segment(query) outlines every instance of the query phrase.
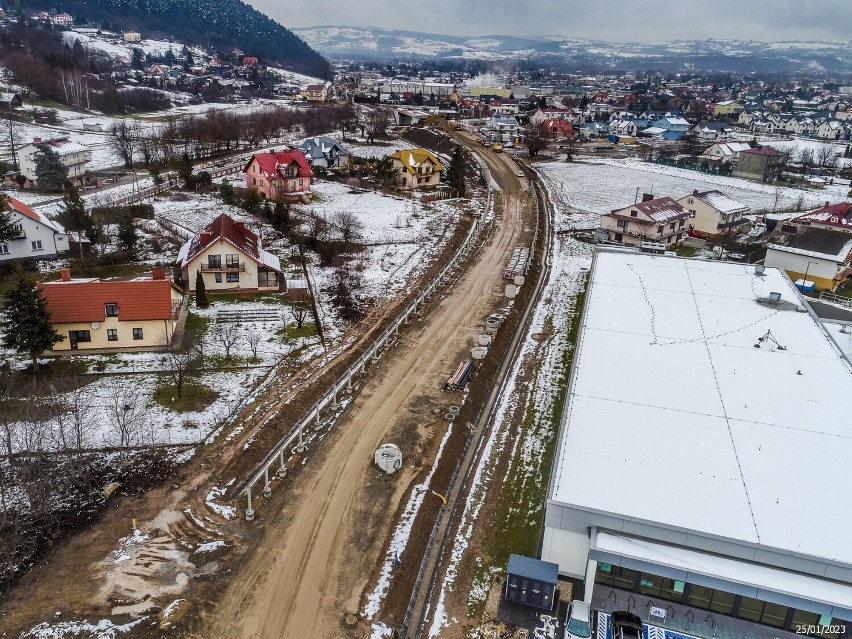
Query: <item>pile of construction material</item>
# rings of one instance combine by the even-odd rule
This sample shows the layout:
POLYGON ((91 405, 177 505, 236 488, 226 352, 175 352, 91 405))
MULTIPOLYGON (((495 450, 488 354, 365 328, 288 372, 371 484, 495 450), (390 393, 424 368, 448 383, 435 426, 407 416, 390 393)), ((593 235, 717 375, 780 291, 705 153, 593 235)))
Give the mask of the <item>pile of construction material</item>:
POLYGON ((454 373, 449 378, 444 386, 444 390, 464 390, 475 369, 475 362, 471 359, 464 359, 459 365, 454 373))
POLYGON ((529 258, 529 247, 523 246, 516 246, 508 262, 504 272, 504 279, 514 281, 515 277, 525 274, 529 258))

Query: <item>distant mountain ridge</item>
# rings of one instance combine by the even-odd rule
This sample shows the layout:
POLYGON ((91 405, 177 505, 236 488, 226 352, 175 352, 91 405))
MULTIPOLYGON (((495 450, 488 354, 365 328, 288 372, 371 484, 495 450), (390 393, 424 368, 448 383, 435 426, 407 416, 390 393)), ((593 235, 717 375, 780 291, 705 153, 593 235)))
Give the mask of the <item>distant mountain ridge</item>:
POLYGON ((470 37, 373 28, 337 26, 318 26, 293 30, 319 52, 331 58, 354 58, 380 61, 441 58, 502 61, 532 59, 570 62, 581 68, 620 69, 710 70, 731 72, 770 71, 828 73, 846 72, 852 62, 852 47, 849 42, 783 42, 771 43, 736 40, 680 40, 664 43, 614 43, 588 39, 558 36, 530 36, 524 37, 497 35, 470 37))
POLYGON ((104 21, 121 29, 137 29, 146 37, 154 35, 170 36, 187 44, 212 45, 224 54, 237 46, 248 55, 257 55, 266 63, 277 63, 292 70, 318 77, 330 77, 330 67, 327 61, 294 33, 240 0, 60 0, 30 0, 23 8, 30 12, 60 8, 75 17, 85 16, 89 23, 100 26, 104 21))

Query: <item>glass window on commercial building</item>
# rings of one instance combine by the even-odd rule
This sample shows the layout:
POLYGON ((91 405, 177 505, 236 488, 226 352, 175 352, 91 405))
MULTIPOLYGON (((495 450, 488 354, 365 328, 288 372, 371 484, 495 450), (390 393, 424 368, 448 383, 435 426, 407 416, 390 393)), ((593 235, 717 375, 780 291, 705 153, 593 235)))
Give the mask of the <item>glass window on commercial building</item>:
POLYGON ((761 601, 748 597, 742 596, 737 617, 770 626, 780 628, 784 627, 788 609, 787 607, 776 604, 761 601))
POLYGON ((599 562, 597 567, 596 582, 602 584, 625 590, 634 590, 636 575, 635 571, 625 568, 601 562, 599 562))
POLYGON ((675 602, 682 602, 684 590, 684 582, 665 577, 662 577, 648 573, 642 573, 639 584, 639 592, 650 597, 657 597, 675 602))

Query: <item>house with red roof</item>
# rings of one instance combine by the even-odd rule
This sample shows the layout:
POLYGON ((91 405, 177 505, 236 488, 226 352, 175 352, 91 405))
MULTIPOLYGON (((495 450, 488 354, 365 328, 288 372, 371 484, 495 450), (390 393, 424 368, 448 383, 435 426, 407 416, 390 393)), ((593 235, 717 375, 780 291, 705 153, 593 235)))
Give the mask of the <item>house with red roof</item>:
POLYGON ((552 119, 550 120, 545 120, 541 125, 548 135, 555 138, 570 138, 575 137, 576 133, 574 128, 569 120, 557 119, 552 119))
POLYGON ((670 197, 653 198, 651 195, 645 194, 642 201, 610 212, 601 216, 601 228, 607 231, 610 240, 628 245, 638 245, 644 242, 656 242, 667 246, 681 243, 688 233, 688 221, 692 214, 682 205, 670 197))
POLYGON ((250 67, 255 66, 259 64, 259 59, 255 56, 244 56, 241 64, 245 67, 250 67))
POLYGON ((259 153, 253 155, 245 167, 246 181, 246 188, 257 191, 268 200, 311 200, 311 184, 314 173, 303 152, 299 150, 289 150, 277 152, 259 153))
POLYGON ((69 251, 69 241, 67 233, 61 226, 22 202, 12 197, 6 197, 1 209, 17 231, 16 236, 4 242, 0 242, 0 262, 23 258, 46 259, 51 259, 69 251))
POLYGON ((242 222, 236 221, 226 214, 222 214, 183 245, 179 250, 177 262, 185 288, 194 293, 197 275, 200 271, 208 292, 258 291, 256 290, 277 291, 282 282, 280 261, 278 257, 262 249, 259 237, 242 222))
POLYGON ((820 290, 834 290, 852 276, 852 204, 844 202, 833 205, 826 201, 823 207, 795 217, 788 222, 778 225, 767 240, 766 266, 772 266, 784 269, 792 280, 804 288, 814 287, 820 290))
POLYGON ((183 292, 166 274, 165 268, 154 267, 150 275, 134 277, 101 279, 97 278, 72 278, 70 269, 62 269, 60 279, 39 284, 39 289, 47 304, 51 324, 65 339, 53 346, 54 351, 93 349, 149 349, 164 346, 172 340, 185 305, 183 292))

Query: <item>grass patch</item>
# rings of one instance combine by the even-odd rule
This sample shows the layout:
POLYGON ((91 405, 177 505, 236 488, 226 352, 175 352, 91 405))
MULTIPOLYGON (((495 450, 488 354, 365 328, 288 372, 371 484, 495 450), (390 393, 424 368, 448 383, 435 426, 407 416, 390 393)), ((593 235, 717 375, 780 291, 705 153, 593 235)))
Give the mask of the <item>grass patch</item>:
POLYGON ((683 257, 694 257, 699 254, 702 249, 697 247, 679 246, 676 251, 677 255, 683 257))
POLYGON ((224 369, 247 365, 252 360, 249 358, 233 354, 227 357, 222 354, 215 354, 206 357, 206 367, 214 369, 224 369))
POLYGON ((285 294, 273 291, 267 292, 252 292, 251 294, 231 293, 217 293, 212 291, 208 291, 208 296, 210 303, 214 306, 220 303, 228 304, 233 303, 243 303, 249 301, 254 301, 269 304, 277 304, 284 305, 286 299, 285 294))
MULTIPOLYGON (((553 402, 548 428, 544 429, 536 421, 536 406, 528 405, 515 440, 521 442, 526 439, 531 430, 537 431, 543 449, 535 472, 526 474, 527 481, 506 481, 501 485, 490 523, 483 532, 481 543, 483 558, 474 567, 472 584, 483 588, 485 583, 490 584, 493 573, 504 568, 511 552, 536 557, 542 529, 545 502, 551 468, 557 445, 557 434, 566 399, 570 372, 574 356, 585 297, 585 292, 579 292, 575 299, 575 313, 571 320, 567 341, 567 346, 562 361, 563 382, 553 402)), ((507 478, 524 477, 521 468, 529 468, 530 460, 524 458, 523 446, 517 446, 505 472, 507 478)), ((469 599, 469 615, 476 617, 480 616, 485 603, 485 597, 469 599)), ((533 387, 541 372, 541 363, 534 372, 533 387)))
POLYGON ((281 337, 282 342, 286 343, 301 338, 313 337, 317 335, 316 326, 312 323, 306 323, 301 326, 303 327, 297 327, 295 322, 277 330, 275 334, 281 337))
POLYGON ((153 396, 154 401, 168 409, 178 413, 202 410, 212 404, 219 395, 210 388, 199 383, 184 381, 182 396, 178 398, 175 384, 168 382, 160 383, 155 390, 153 396))
POLYGON ((209 318, 197 314, 190 311, 188 311, 185 327, 185 335, 190 333, 199 336, 205 334, 208 328, 209 322, 209 318))

